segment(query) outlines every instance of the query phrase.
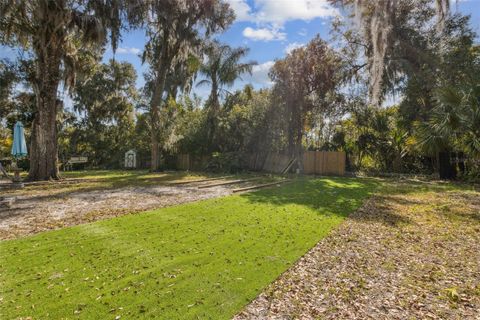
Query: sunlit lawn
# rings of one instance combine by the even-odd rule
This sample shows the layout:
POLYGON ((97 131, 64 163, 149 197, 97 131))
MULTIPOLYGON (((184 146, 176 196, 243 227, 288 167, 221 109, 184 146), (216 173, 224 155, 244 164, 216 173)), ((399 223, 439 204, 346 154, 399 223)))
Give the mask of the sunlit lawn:
POLYGON ((322 179, 303 179, 284 186, 252 193, 202 201, 45 233, 18 240, 0 242, 0 319, 13 319, 30 316, 36 319, 114 319, 119 315, 121 319, 144 318, 175 319, 228 319, 238 311, 346 217, 376 188, 376 182, 366 179, 328 178, 322 179))

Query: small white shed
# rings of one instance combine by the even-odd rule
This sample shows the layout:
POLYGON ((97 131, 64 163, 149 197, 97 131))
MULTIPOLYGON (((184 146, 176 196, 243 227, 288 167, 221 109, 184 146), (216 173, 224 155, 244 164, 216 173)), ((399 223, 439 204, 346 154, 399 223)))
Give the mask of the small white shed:
POLYGON ((135 169, 136 167, 136 151, 134 150, 130 150, 125 153, 125 168, 128 169, 135 169))

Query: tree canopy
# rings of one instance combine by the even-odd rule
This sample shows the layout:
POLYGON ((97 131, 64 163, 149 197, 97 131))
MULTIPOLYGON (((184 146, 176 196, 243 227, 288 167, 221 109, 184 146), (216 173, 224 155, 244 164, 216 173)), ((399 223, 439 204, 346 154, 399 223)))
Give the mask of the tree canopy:
POLYGON ((67 0, 11 1, 0 3, 0 44, 19 48, 22 53, 16 60, 0 62, 0 154, 6 158, 11 142, 9 128, 17 119, 24 122, 30 147, 30 179, 58 179, 58 156, 62 163, 72 155, 87 155, 92 167, 121 167, 122 153, 134 147, 137 151, 140 165, 154 171, 173 166, 172 161, 180 152, 211 159, 210 170, 241 170, 251 155, 265 158, 268 153, 283 153, 301 160, 304 150, 336 150, 346 152, 348 170, 373 172, 439 173, 440 156, 446 156, 462 177, 474 179, 480 177, 480 97, 480 48, 469 17, 450 10, 450 2, 445 0, 368 1, 360 0, 329 0, 344 14, 341 19, 332 19, 332 38, 328 41, 318 36, 275 61, 269 72, 272 87, 236 86, 237 81, 255 70, 255 63, 249 60, 250 48, 232 47, 216 38, 234 22, 234 13, 226 0, 105 1, 67 0), (140 57, 147 71, 142 75, 144 86, 139 88, 134 67, 128 63, 102 60, 108 44, 115 50, 123 33, 133 28, 145 32, 146 41, 140 57), (192 92, 196 86, 209 86, 209 94, 203 100, 192 92), (72 101, 71 107, 64 104, 67 93, 72 101))

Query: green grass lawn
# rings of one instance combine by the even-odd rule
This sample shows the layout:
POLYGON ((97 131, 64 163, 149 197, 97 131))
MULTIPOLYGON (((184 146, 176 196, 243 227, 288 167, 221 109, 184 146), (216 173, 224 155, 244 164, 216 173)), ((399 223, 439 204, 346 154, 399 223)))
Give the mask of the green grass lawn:
POLYGON ((173 319, 228 319, 237 312, 264 288, 297 260, 362 203, 363 199, 376 189, 377 183, 370 179, 326 178, 322 179, 304 179, 280 187, 239 195, 187 204, 39 234, 35 236, 0 243, 0 319, 11 319, 31 317, 35 319, 114 319, 119 316, 123 319, 146 318, 173 319))

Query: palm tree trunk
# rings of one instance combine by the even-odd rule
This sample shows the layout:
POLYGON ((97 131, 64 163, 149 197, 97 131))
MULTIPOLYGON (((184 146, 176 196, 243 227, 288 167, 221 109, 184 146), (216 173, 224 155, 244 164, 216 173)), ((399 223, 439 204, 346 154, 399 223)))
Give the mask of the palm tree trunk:
POLYGON ((400 153, 398 152, 396 152, 395 157, 393 161, 393 171, 397 173, 401 172, 402 168, 402 158, 400 153))
POLYGON ((60 80, 60 57, 55 51, 46 49, 46 54, 39 54, 37 59, 36 78, 34 88, 36 99, 36 112, 32 127, 30 154, 30 167, 28 180, 40 180, 59 179, 58 162, 58 154, 57 133, 56 118, 58 110, 57 96, 57 92, 60 80))

